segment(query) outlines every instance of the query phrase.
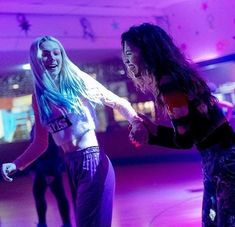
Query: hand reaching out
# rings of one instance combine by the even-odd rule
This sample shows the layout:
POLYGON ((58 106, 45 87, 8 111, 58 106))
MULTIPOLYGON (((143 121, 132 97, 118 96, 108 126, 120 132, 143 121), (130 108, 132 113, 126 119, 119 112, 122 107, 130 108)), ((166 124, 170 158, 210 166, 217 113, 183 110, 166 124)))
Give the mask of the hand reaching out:
POLYGON ((149 133, 148 130, 144 124, 143 125, 142 119, 137 120, 133 121, 130 128, 129 138, 132 143, 133 144, 137 147, 148 143, 148 137, 149 133))
POLYGON ((140 145, 148 144, 149 133, 150 134, 156 135, 157 133, 157 125, 150 120, 149 118, 142 114, 138 114, 138 116, 141 118, 132 122, 132 124, 130 130, 129 137, 132 143, 133 144, 137 147, 142 146, 140 145))
POLYGON ((138 116, 141 118, 143 123, 148 130, 149 132, 150 133, 154 135, 158 134, 157 133, 157 125, 154 123, 146 116, 144 114, 138 113, 138 116))
POLYGON ((3 178, 7 181, 12 182, 13 180, 14 179, 8 176, 11 175, 16 171, 16 165, 13 163, 5 163, 3 164, 2 165, 1 171, 3 178))

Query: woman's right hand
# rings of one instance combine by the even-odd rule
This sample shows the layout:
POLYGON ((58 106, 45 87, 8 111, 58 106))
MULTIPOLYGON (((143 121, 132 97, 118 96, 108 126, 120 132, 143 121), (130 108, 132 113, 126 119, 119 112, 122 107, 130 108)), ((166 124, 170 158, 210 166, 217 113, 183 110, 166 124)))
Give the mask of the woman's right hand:
POLYGON ((8 176, 11 175, 16 171, 16 165, 13 163, 3 163, 2 166, 1 171, 3 178, 7 181, 12 182, 13 180, 14 179, 8 176))

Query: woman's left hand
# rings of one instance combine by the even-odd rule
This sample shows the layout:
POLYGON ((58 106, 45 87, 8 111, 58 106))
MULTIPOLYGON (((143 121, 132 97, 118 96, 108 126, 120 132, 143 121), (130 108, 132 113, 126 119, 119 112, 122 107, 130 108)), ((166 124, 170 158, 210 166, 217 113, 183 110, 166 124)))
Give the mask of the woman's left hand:
POLYGON ((129 138, 132 144, 138 147, 142 145, 148 144, 148 140, 149 134, 148 130, 145 126, 141 120, 136 120, 132 122, 130 129, 129 138))

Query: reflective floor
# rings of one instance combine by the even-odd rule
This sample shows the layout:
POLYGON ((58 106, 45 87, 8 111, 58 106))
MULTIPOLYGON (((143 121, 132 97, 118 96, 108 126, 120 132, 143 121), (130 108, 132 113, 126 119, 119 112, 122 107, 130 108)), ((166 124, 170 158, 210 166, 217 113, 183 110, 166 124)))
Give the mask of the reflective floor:
MULTIPOLYGON (((114 204, 113 222, 112 227, 200 227, 202 191, 202 181, 200 161, 179 161, 169 162, 145 164, 132 164, 115 166, 116 176, 116 194, 114 204)), ((1 178, 0 185, 0 227, 36 227, 37 219, 32 192, 32 177, 29 173, 25 175, 16 177, 12 183, 5 182, 1 178)), ((47 216, 48 227, 61 227, 61 222, 55 199, 48 189, 47 194, 48 207, 47 216)), ((66 174, 64 180, 68 195, 70 198, 70 193, 66 174)), ((72 220, 74 221, 74 215, 71 211, 72 220)), ((70 199, 70 206, 72 212, 72 203, 70 199)))

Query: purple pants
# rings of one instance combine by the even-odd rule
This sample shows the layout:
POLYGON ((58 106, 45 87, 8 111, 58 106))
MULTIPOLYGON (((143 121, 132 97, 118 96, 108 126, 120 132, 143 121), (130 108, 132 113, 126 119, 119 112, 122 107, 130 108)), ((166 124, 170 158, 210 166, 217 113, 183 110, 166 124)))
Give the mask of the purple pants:
POLYGON ((100 151, 98 147, 90 147, 83 150, 73 152, 65 154, 65 161, 67 166, 70 179, 75 212, 76 220, 76 227, 110 227, 112 220, 112 215, 113 199, 115 187, 115 176, 112 164, 104 152, 100 151))

